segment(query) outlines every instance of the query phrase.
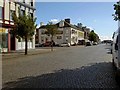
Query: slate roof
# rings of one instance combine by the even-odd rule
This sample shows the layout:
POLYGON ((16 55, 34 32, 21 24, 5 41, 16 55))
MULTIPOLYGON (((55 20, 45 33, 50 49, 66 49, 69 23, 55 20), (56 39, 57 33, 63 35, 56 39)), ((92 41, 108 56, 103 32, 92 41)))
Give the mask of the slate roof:
MULTIPOLYGON (((63 27, 59 27, 59 23, 61 22, 59 22, 56 24, 58 28, 71 27, 78 30, 81 30, 81 28, 77 27, 79 26, 73 25, 65 21, 64 22, 64 26, 63 27)), ((39 27, 39 29, 45 29, 46 25, 41 25, 43 26, 39 27)))

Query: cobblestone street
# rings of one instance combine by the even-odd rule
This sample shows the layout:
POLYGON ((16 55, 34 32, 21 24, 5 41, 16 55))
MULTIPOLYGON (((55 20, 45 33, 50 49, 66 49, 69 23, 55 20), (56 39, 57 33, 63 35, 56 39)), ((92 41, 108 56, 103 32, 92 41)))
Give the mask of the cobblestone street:
POLYGON ((4 90, 6 90, 6 88, 119 88, 115 81, 114 72, 111 61, 112 56, 111 55, 109 49, 110 45, 106 45, 102 44, 104 45, 91 46, 87 47, 76 46, 70 47, 56 47, 56 51, 39 55, 30 56, 26 57, 16 58, 8 60, 4 60, 3 63, 3 86, 4 90))

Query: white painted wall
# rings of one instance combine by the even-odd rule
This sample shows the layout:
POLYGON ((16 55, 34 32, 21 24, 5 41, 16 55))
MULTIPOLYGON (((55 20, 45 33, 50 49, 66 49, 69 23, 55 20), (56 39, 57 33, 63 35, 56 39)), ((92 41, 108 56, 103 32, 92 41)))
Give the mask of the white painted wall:
MULTIPOLYGON (((58 28, 58 30, 63 31, 63 34, 56 34, 56 36, 54 36, 54 41, 60 44, 63 43, 67 42, 71 44, 71 45, 75 43, 78 43, 78 40, 80 40, 84 39, 84 35, 80 37, 81 36, 78 36, 78 32, 83 32, 81 31, 80 31, 70 27, 67 27, 63 28, 58 28), (75 30, 77 33, 76 34, 72 34, 72 30, 75 30), (61 39, 57 39, 57 36, 61 36, 63 38, 61 39), (73 36, 74 37, 76 38, 76 41, 72 41, 73 36)), ((49 42, 50 40, 50 36, 43 34, 41 34, 41 32, 47 30, 45 29, 39 29, 39 43, 46 43, 45 42, 47 37, 48 39, 49 42), (41 37, 42 39, 43 37, 43 42, 42 41, 41 37)), ((83 34, 84 34, 85 33, 83 33, 83 34)))
POLYGON ((0 0, 0 6, 3 7, 3 0, 0 0))
MULTIPOLYGON (((16 50, 21 50, 25 49, 25 42, 16 42, 16 50)), ((28 49, 34 49, 36 47, 32 44, 34 43, 29 41, 28 44, 28 49)))
MULTIPOLYGON (((5 20, 9 20, 9 2, 5 2, 5 12, 4 10, 5 16, 5 20)), ((5 23, 9 24, 9 22, 7 23, 6 21, 5 23)))

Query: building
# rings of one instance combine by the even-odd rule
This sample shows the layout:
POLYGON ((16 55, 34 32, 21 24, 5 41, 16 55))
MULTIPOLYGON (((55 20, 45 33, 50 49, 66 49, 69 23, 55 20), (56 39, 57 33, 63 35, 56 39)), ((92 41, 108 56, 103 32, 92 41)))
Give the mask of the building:
MULTIPOLYGON (((82 40, 84 40, 84 32, 80 30, 77 26, 73 25, 70 23, 70 19, 64 19, 66 20, 61 20, 60 22, 56 24, 58 28, 59 32, 60 33, 57 33, 54 37, 54 42, 59 43, 57 44, 66 43, 70 43, 71 45, 76 44, 82 40)), ((44 43, 48 41, 50 41, 51 36, 50 38, 50 36, 45 34, 46 28, 45 30, 46 25, 42 25, 42 26, 38 28, 38 31, 39 35, 38 33, 39 40, 38 38, 39 42, 40 43, 44 43)))
POLYGON ((84 27, 82 27, 82 29, 84 32, 84 36, 85 42, 89 41, 88 38, 89 40, 90 28, 84 27))
MULTIPOLYGON (((10 33, 10 29, 11 31, 14 25, 14 23, 12 19, 12 13, 15 12, 17 16, 18 14, 18 10, 20 7, 20 12, 21 14, 25 14, 26 12, 27 16, 29 13, 33 18, 34 16, 35 10, 34 5, 35 7, 35 0, 18 0, 20 1, 16 0, 1 0, 0 3, 0 37, 2 37, 0 41, 0 47, 3 53, 4 52, 10 52, 12 50, 20 50, 25 48, 25 41, 23 39, 19 39, 19 40, 15 38, 15 36, 10 34, 9 31, 10 33)), ((28 48, 35 48, 35 39, 34 37, 36 36, 33 36, 33 40, 29 41, 28 44, 28 48)))

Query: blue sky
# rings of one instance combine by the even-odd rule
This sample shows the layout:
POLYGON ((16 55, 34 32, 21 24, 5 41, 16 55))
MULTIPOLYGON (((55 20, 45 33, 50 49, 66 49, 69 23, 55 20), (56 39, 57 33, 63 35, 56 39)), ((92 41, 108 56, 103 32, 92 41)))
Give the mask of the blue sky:
POLYGON ((106 39, 111 38, 114 31, 117 30, 118 23, 117 22, 113 20, 112 14, 114 13, 113 6, 113 4, 116 2, 36 2, 36 12, 37 22, 35 22, 39 25, 40 22, 44 22, 44 24, 48 23, 48 21, 59 21, 66 18, 70 18, 71 20, 71 24, 84 23, 82 24, 88 27, 93 28, 98 35, 99 35, 101 39, 106 39))

